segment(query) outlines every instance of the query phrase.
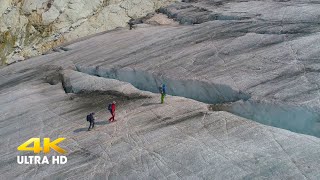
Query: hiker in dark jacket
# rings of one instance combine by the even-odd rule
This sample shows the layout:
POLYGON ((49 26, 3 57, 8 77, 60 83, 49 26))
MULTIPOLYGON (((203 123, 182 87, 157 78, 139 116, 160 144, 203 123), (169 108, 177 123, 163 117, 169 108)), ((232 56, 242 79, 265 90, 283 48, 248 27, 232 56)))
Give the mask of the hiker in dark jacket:
POLYGON ((114 100, 112 104, 109 104, 108 109, 110 112, 112 116, 113 117, 109 118, 110 123, 111 122, 114 122, 115 120, 115 116, 116 104, 115 106, 116 102, 114 100))
POLYGON ((95 118, 94 117, 95 113, 89 113, 91 114, 87 115, 87 121, 91 122, 90 123, 88 130, 89 132, 91 127, 91 129, 94 128, 94 124, 95 118))

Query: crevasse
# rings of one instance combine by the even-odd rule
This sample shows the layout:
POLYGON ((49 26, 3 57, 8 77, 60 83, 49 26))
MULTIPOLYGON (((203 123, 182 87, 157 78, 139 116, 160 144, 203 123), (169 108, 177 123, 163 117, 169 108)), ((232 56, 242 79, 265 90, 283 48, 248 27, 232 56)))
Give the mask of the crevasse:
POLYGON ((216 105, 213 109, 226 111, 245 118, 250 119, 263 124, 275 127, 286 129, 291 131, 320 137, 320 114, 306 107, 287 105, 280 102, 266 102, 268 101, 258 102, 250 99, 250 95, 233 89, 229 86, 221 84, 212 83, 196 80, 186 80, 172 79, 147 72, 128 68, 116 69, 117 68, 84 67, 76 66, 77 71, 96 76, 113 79, 130 83, 138 89, 155 93, 159 92, 158 88, 163 82, 167 87, 167 92, 169 95, 185 97, 206 103, 216 105))

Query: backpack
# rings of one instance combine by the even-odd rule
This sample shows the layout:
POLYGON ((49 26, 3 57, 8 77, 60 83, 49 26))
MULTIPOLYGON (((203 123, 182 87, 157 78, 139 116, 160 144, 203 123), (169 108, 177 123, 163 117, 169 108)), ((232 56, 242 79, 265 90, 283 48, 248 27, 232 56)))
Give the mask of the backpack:
POLYGON ((86 117, 87 121, 88 121, 92 120, 91 119, 90 115, 87 115, 87 119, 86 117))
POLYGON ((164 84, 162 87, 162 91, 165 95, 166 93, 166 86, 164 84))
POLYGON ((109 104, 108 106, 108 110, 111 111, 112 111, 112 104, 109 104))

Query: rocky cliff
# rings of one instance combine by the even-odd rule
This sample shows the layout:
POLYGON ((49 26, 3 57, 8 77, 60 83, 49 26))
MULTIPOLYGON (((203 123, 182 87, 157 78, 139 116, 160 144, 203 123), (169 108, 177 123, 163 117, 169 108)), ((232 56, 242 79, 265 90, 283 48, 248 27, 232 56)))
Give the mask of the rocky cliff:
POLYGON ((0 52, 1 64, 9 64, 13 62, 19 61, 29 57, 41 54, 61 44, 78 38, 119 27, 124 27, 131 18, 135 19, 144 16, 169 3, 174 0, 0 0, 0 52))

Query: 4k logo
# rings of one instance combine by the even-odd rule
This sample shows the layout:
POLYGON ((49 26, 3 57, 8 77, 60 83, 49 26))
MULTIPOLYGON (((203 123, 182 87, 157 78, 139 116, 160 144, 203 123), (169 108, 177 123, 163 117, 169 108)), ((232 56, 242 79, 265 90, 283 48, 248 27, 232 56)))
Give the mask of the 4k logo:
POLYGON ((32 151, 36 154, 39 154, 42 150, 44 154, 50 153, 51 148, 57 152, 61 154, 65 154, 66 152, 66 151, 58 146, 56 145, 59 143, 65 140, 65 138, 59 138, 51 142, 50 139, 51 138, 43 138, 43 149, 41 146, 40 142, 40 138, 32 138, 22 144, 17 148, 20 151, 32 151), (31 145, 33 142, 33 147, 29 147, 30 143, 31 145))

